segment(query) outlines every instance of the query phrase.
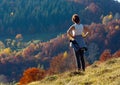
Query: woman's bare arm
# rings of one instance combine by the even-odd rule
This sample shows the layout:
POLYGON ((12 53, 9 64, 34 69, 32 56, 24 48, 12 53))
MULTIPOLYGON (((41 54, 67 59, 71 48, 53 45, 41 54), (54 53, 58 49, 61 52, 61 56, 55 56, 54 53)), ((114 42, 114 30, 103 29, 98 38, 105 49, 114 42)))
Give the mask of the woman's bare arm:
POLYGON ((74 39, 75 35, 71 32, 75 30, 75 28, 76 27, 72 26, 68 29, 67 34, 69 38, 70 39, 74 39))

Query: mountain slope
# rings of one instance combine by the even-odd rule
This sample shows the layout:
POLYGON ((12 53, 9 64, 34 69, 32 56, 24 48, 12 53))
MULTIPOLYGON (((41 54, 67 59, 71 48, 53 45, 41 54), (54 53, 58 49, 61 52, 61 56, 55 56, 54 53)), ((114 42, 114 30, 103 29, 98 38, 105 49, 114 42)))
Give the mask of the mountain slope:
MULTIPOLYGON (((2 43, 1 41, 0 45, 1 43, 0 61, 0 68, 2 68, 2 71, 1 69, 0 74, 2 74, 8 77, 8 78, 10 82, 12 78, 17 81, 19 80, 24 70, 30 67, 37 67, 39 64, 44 66, 45 69, 49 69, 50 67, 51 59, 52 61, 54 57, 59 57, 60 55, 58 54, 63 54, 67 52, 68 54, 68 58, 65 60, 67 60, 67 62, 71 69, 71 62, 72 64, 74 63, 70 61, 70 59, 73 59, 70 57, 74 57, 72 51, 70 51, 69 45, 69 41, 66 35, 62 34, 55 38, 50 40, 51 41, 43 42, 34 40, 29 42, 21 42, 22 45, 20 47, 18 46, 19 42, 14 43, 15 40, 11 40, 11 42, 2 43), (28 45, 26 46, 24 48, 24 45, 28 45), (8 71, 8 68, 12 68, 10 69, 8 71), (16 51, 18 50, 17 49, 22 49, 20 50, 16 51), (8 48, 4 48, 7 47, 8 45, 8 48), (9 45, 6 44, 9 43, 9 45), (69 62, 68 61, 68 60, 69 58, 69 62), (15 69, 17 70, 14 70, 15 69), (14 74, 11 74, 12 73, 14 74)), ((119 46, 120 40, 120 35, 119 37, 120 31, 120 20, 114 20, 112 21, 106 22, 106 25, 93 23, 92 24, 88 26, 91 31, 92 35, 91 35, 86 39, 88 46, 88 50, 86 53, 85 57, 90 64, 92 64, 95 60, 99 60, 100 58, 101 52, 102 54, 104 50, 109 49, 110 51, 110 55, 111 55, 115 53, 120 49, 120 44, 119 46)), ((67 67, 68 69, 68 66, 67 67)))
POLYGON ((33 82, 27 85, 120 85, 120 80, 119 82, 120 78, 120 58, 115 58, 113 59, 112 59, 100 64, 98 63, 97 62, 92 65, 87 67, 86 70, 86 72, 77 73, 73 72, 68 72, 61 74, 49 76, 45 78, 45 79, 41 81, 33 82))
POLYGON ((46 34, 49 33, 53 32, 56 33, 61 33, 65 32, 68 28, 69 27, 69 23, 71 23, 71 17, 74 13, 78 13, 80 15, 82 23, 85 23, 100 22, 100 17, 101 15, 105 15, 112 11, 113 14, 117 13, 120 13, 120 3, 116 2, 113 0, 91 0, 52 0, 53 1, 47 0, 18 0, 20 1, 12 0, 1 0, 0 3, 0 35, 7 36, 11 35, 15 35, 19 33, 26 35, 29 34, 29 35, 37 33, 40 34, 46 32, 46 34))

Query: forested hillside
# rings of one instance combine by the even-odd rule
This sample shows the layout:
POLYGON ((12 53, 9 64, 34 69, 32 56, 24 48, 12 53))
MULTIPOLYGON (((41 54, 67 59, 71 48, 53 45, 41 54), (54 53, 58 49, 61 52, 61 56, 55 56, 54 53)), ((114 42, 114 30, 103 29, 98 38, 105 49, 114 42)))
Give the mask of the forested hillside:
MULTIPOLYGON (((46 42, 34 41, 28 42, 28 43, 20 41, 15 43, 12 41, 16 41, 14 40, 11 41, 13 42, 7 41, 8 45, 8 46, 6 49, 7 44, 5 44, 1 42, 0 61, 0 68, 2 68, 2 71, 1 69, 0 74, 2 74, 8 77, 8 81, 12 81, 12 79, 18 81, 22 75, 22 74, 24 71, 26 69, 30 67, 38 67, 38 68, 43 65, 44 69, 49 70, 54 73, 54 72, 56 73, 63 72, 69 69, 73 69, 75 66, 74 56, 71 48, 69 48, 69 41, 65 33, 57 37, 46 42)), ((118 19, 107 22, 104 22, 104 24, 99 24, 93 23, 87 27, 89 27, 90 31, 89 37, 87 37, 86 41, 88 45, 88 50, 85 54, 86 63, 87 65, 91 64, 95 61, 101 59, 99 60, 103 61, 112 57, 119 57, 120 53, 120 44, 119 46, 120 40, 120 36, 119 38, 120 30, 120 20, 118 19)))
POLYGON ((0 35, 6 36, 9 35, 15 35, 19 33, 25 35, 30 34, 41 33, 45 32, 46 33, 54 32, 55 33, 62 33, 66 32, 66 31, 70 25, 71 21, 71 18, 72 14, 77 13, 80 15, 83 24, 84 23, 89 24, 92 22, 100 22, 100 17, 101 15, 105 15, 112 11, 113 14, 118 13, 120 13, 120 7, 119 3, 112 0, 104 0, 106 1, 100 0, 74 0, 53 0, 49 1, 51 0, 14 0, 1 0, 0 3, 0 35))
POLYGON ((25 34, 23 33, 30 34, 46 32, 61 32, 65 31, 66 26, 67 26, 71 19, 70 18, 73 13, 77 12, 77 9, 81 10, 82 9, 85 7, 82 5, 78 6, 79 5, 76 3, 69 2, 65 0, 51 0, 53 1, 47 0, 16 0, 2 0, 0 3, 0 35, 13 35, 19 33, 25 34), (79 7, 76 8, 76 5, 79 7))
MULTIPOLYGON (((71 19, 72 14, 77 13, 80 15, 81 21, 84 24, 88 27, 89 35, 86 39, 86 42, 88 46, 88 50, 85 54, 86 64, 89 65, 96 61, 97 60, 104 61, 112 57, 119 57, 120 53, 120 35, 119 37, 120 31, 120 4, 117 2, 113 0, 59 0, 0 0, 0 39, 5 36, 14 36, 14 38, 10 38, 8 39, 4 38, 4 40, 0 40, 0 70, 0 78, 1 80, 5 80, 5 82, 17 81, 22 77, 22 73, 27 69, 31 67, 35 67, 40 68, 41 66, 46 70, 50 71, 50 73, 60 73, 65 71, 69 69, 69 70, 74 69, 75 65, 74 56, 71 48, 69 48, 69 41, 67 36, 66 35, 66 31, 71 24, 72 24, 71 19), (41 40, 36 40, 30 36, 28 35, 33 35, 35 34, 40 34, 36 37, 39 37, 43 34, 47 34, 47 38, 48 37, 52 36, 48 34, 56 34, 54 35, 58 37, 45 41, 41 40), (29 41, 25 41, 25 36, 29 36, 30 40, 29 41)), ((44 40, 44 36, 42 36, 43 38, 44 40)))

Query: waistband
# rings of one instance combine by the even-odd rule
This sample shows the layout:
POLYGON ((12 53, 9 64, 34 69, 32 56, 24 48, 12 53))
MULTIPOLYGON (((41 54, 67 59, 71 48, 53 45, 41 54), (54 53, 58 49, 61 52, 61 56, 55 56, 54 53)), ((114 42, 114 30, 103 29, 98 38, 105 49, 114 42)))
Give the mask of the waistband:
POLYGON ((77 36, 83 36, 81 35, 74 35, 77 36))

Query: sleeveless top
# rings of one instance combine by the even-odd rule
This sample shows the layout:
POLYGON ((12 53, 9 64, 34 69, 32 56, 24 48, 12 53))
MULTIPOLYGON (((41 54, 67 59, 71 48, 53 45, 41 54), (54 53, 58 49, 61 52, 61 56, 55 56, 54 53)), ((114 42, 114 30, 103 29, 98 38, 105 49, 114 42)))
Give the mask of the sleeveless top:
POLYGON ((71 47, 75 48, 73 49, 77 51, 78 50, 81 48, 87 47, 83 37, 82 38, 83 26, 82 24, 73 24, 72 26, 76 27, 74 28, 76 29, 72 31, 72 34, 75 35, 75 39, 71 42, 73 43, 70 43, 70 47, 71 47))
POLYGON ((76 36, 77 35, 82 35, 83 29, 83 25, 81 24, 73 24, 72 26, 76 27, 74 28, 76 29, 72 31, 72 34, 76 36))

